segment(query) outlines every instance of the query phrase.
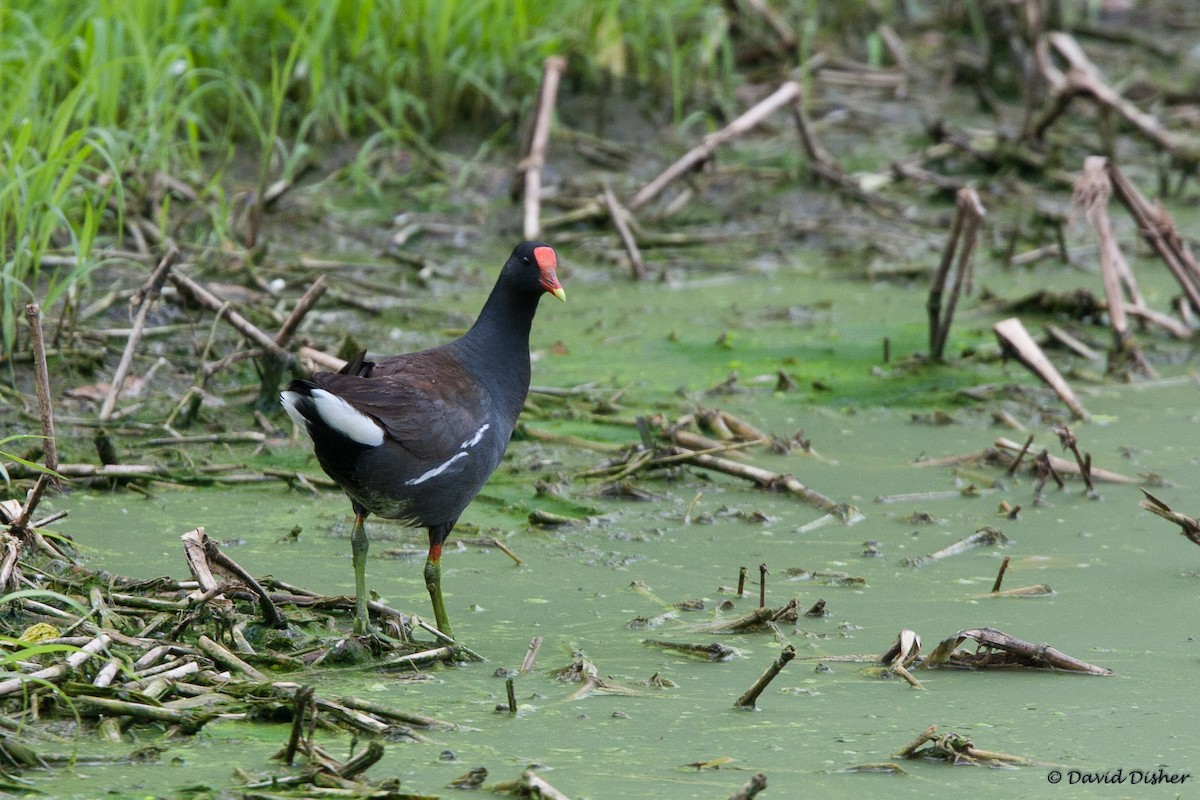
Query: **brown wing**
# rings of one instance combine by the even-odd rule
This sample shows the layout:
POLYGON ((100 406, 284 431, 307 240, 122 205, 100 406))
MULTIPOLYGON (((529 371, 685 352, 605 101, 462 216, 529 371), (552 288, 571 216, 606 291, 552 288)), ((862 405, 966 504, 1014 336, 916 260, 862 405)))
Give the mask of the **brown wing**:
POLYGON ((358 361, 366 374, 318 373, 311 379, 319 386, 338 395, 356 409, 374 418, 384 427, 386 435, 423 463, 436 464, 454 455, 491 419, 490 397, 478 382, 452 354, 441 348, 386 359, 374 363, 358 361))

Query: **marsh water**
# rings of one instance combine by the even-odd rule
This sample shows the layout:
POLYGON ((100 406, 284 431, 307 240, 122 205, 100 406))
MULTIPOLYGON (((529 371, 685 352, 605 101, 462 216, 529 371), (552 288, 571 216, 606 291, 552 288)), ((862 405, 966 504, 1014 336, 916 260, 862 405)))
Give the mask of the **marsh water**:
MULTIPOLYGON (((471 767, 487 767, 490 782, 514 778, 529 764, 570 797, 725 798, 758 771, 767 774, 771 797, 1187 797, 1200 776, 1195 730, 1196 603, 1200 593, 1200 552, 1170 525, 1138 508, 1139 486, 1101 483, 1092 499, 1075 480, 1036 503, 1034 477, 987 467, 922 467, 924 460, 984 450, 998 435, 1020 440, 1027 434, 993 424, 993 409, 955 398, 954 386, 1036 384, 1018 365, 958 363, 909 373, 897 362, 924 345, 924 294, 920 287, 848 281, 782 258, 767 268, 634 285, 579 268, 566 306, 544 304, 535 328, 534 384, 566 388, 590 381, 621 400, 616 417, 718 406, 784 438, 802 430, 814 453, 755 453, 754 459, 864 513, 858 524, 820 523, 821 513, 794 498, 693 469, 635 479, 649 500, 605 498, 598 482, 562 479, 600 462, 601 455, 563 446, 518 440, 500 471, 463 517, 461 537, 499 536, 526 564, 478 544, 448 546, 443 569, 448 608, 460 638, 488 660, 399 675, 353 667, 297 678, 332 696, 349 694, 467 726, 466 730, 425 732, 428 743, 391 743, 370 777, 397 776, 407 791, 433 795, 471 767), (1039 671, 916 671, 924 690, 875 675, 869 664, 907 627, 923 637, 925 652, 956 631, 988 626, 1115 671, 1112 678, 1039 671), (980 748, 1025 756, 1038 765, 999 770, 893 759, 894 754, 931 724, 969 736, 980 748), (694 628, 756 608, 758 564, 768 566, 767 603, 827 601, 828 617, 803 617, 780 634, 714 635, 694 628), (632 692, 571 698, 578 688, 549 675, 581 654, 595 664, 601 677, 632 692), (1011 541, 912 569, 902 559, 938 550, 986 525, 1000 529, 1011 541), (732 704, 790 642, 799 653, 749 712, 732 704), (534 670, 515 679, 519 714, 497 713, 505 692, 498 668, 516 669, 534 635, 545 638, 534 670), (740 651, 731 661, 711 663, 645 644, 646 638, 684 643, 722 642, 740 651), (1054 595, 1017 599, 986 598, 1003 556, 1012 557, 1005 587, 1049 583, 1054 595), (864 585, 838 586, 788 578, 791 568, 840 571, 866 579, 864 585), (1198 775, 1183 785, 1131 785, 1128 774, 1159 770, 1198 775), (539 506, 582 519, 577 525, 541 529, 525 520, 539 506), (902 764, 907 776, 847 773, 847 767, 884 760, 902 764), (1073 784, 1069 776, 1121 771, 1124 784, 1073 784), (566 483, 562 498, 536 495, 538 478, 566 483), (742 565, 752 574, 745 598, 731 593, 742 565), (797 378, 795 391, 774 391, 779 369, 797 378), (737 392, 707 395, 735 371, 737 392), (680 611, 674 604, 697 598, 704 610, 680 611), (666 614, 651 631, 633 622, 666 614), (1000 512, 1002 503, 1022 507, 1015 520, 1000 512), (881 339, 891 340, 892 362, 883 363, 881 339), (1052 768, 1068 777, 1049 785, 1052 768)), ((50 504, 71 514, 61 526, 84 550, 90 565, 137 577, 187 576, 178 535, 201 524, 248 570, 326 593, 352 593, 348 503, 337 492, 307 493, 279 485, 250 488, 155 488, 152 496, 76 491, 50 504)), ((1182 366, 1163 365, 1161 379, 1138 384, 1076 383, 1094 421, 1073 427, 1096 466, 1154 482, 1156 495, 1184 513, 1195 513, 1197 384, 1182 366)), ((194 737, 169 742, 151 764, 87 765, 30 777, 54 797, 183 796, 188 787, 234 787, 233 770, 269 774, 288 729, 230 720, 211 723, 194 737)), ((372 520, 368 586, 394 607, 424 615, 429 602, 421 579, 424 534, 372 520)), ((633 444, 635 431, 548 408, 525 418, 535 428, 633 444)), ((991 276, 1009 298, 1040 287, 1099 279, 1050 269, 991 276)), ((987 343, 991 313, 973 300, 961 312, 956 342, 987 343)), ((1062 452, 1040 414, 1016 412, 1041 448, 1062 452)), ((466 313, 479 304, 483 287, 438 301, 466 313)), ((125 755, 132 746, 79 742, 79 754, 125 755)), ((279 439, 270 448, 289 458, 305 451, 304 441, 279 439)), ((348 753, 350 737, 321 733, 323 746, 348 753)))

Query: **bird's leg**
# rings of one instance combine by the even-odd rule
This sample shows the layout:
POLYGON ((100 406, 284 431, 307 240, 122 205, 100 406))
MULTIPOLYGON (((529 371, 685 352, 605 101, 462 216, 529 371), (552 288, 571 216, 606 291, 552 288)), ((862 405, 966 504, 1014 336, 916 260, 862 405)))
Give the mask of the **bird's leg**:
POLYGON ((356 600, 356 612, 353 630, 355 635, 365 635, 369 630, 369 621, 367 593, 365 581, 365 567, 369 544, 364 524, 368 512, 356 508, 354 525, 351 537, 352 561, 355 574, 356 600))
POLYGON ((424 576, 427 589, 430 596, 437 627, 440 631, 448 636, 453 637, 441 589, 441 577, 440 562, 442 551, 442 545, 453 525, 448 526, 432 526, 428 529, 429 537, 429 546, 428 555, 424 570, 424 576))

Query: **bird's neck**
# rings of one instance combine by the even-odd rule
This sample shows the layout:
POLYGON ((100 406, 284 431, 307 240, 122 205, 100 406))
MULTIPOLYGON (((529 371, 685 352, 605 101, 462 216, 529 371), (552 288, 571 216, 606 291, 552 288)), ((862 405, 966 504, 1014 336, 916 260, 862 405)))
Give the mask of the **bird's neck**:
POLYGON ((539 297, 507 290, 503 276, 490 295, 472 328, 455 342, 454 346, 465 366, 475 374, 488 376, 497 401, 514 420, 523 405, 530 381, 529 337, 539 297))

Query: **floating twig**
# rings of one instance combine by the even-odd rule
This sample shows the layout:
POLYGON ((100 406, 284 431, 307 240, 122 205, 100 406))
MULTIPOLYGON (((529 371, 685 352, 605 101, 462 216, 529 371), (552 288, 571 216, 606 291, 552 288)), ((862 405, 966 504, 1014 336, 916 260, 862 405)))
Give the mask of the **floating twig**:
POLYGON ((901 562, 904 566, 913 567, 923 566, 945 558, 960 554, 977 547, 984 546, 997 546, 1007 544, 1008 540, 1001 531, 990 526, 983 526, 974 533, 936 552, 925 555, 905 558, 901 562))
POLYGON ((981 628, 960 631, 940 643, 922 663, 924 668, 953 667, 970 669, 1009 668, 1019 667, 1077 672, 1106 676, 1114 674, 1111 670, 1093 665, 1067 655, 1046 644, 1034 645, 992 628, 981 628), (967 639, 975 641, 978 647, 973 651, 961 651, 956 649, 967 639))
POLYGON ((642 643, 649 646, 658 647, 691 656, 715 662, 721 662, 730 660, 740 655, 740 651, 718 642, 707 644, 679 643, 660 640, 645 639, 642 643))
POLYGON ((976 764, 988 766, 1023 764, 1032 764, 1030 760, 1023 757, 976 748, 971 740, 954 732, 936 735, 937 726, 930 726, 896 755, 910 759, 920 758, 945 760, 953 764, 976 764))

